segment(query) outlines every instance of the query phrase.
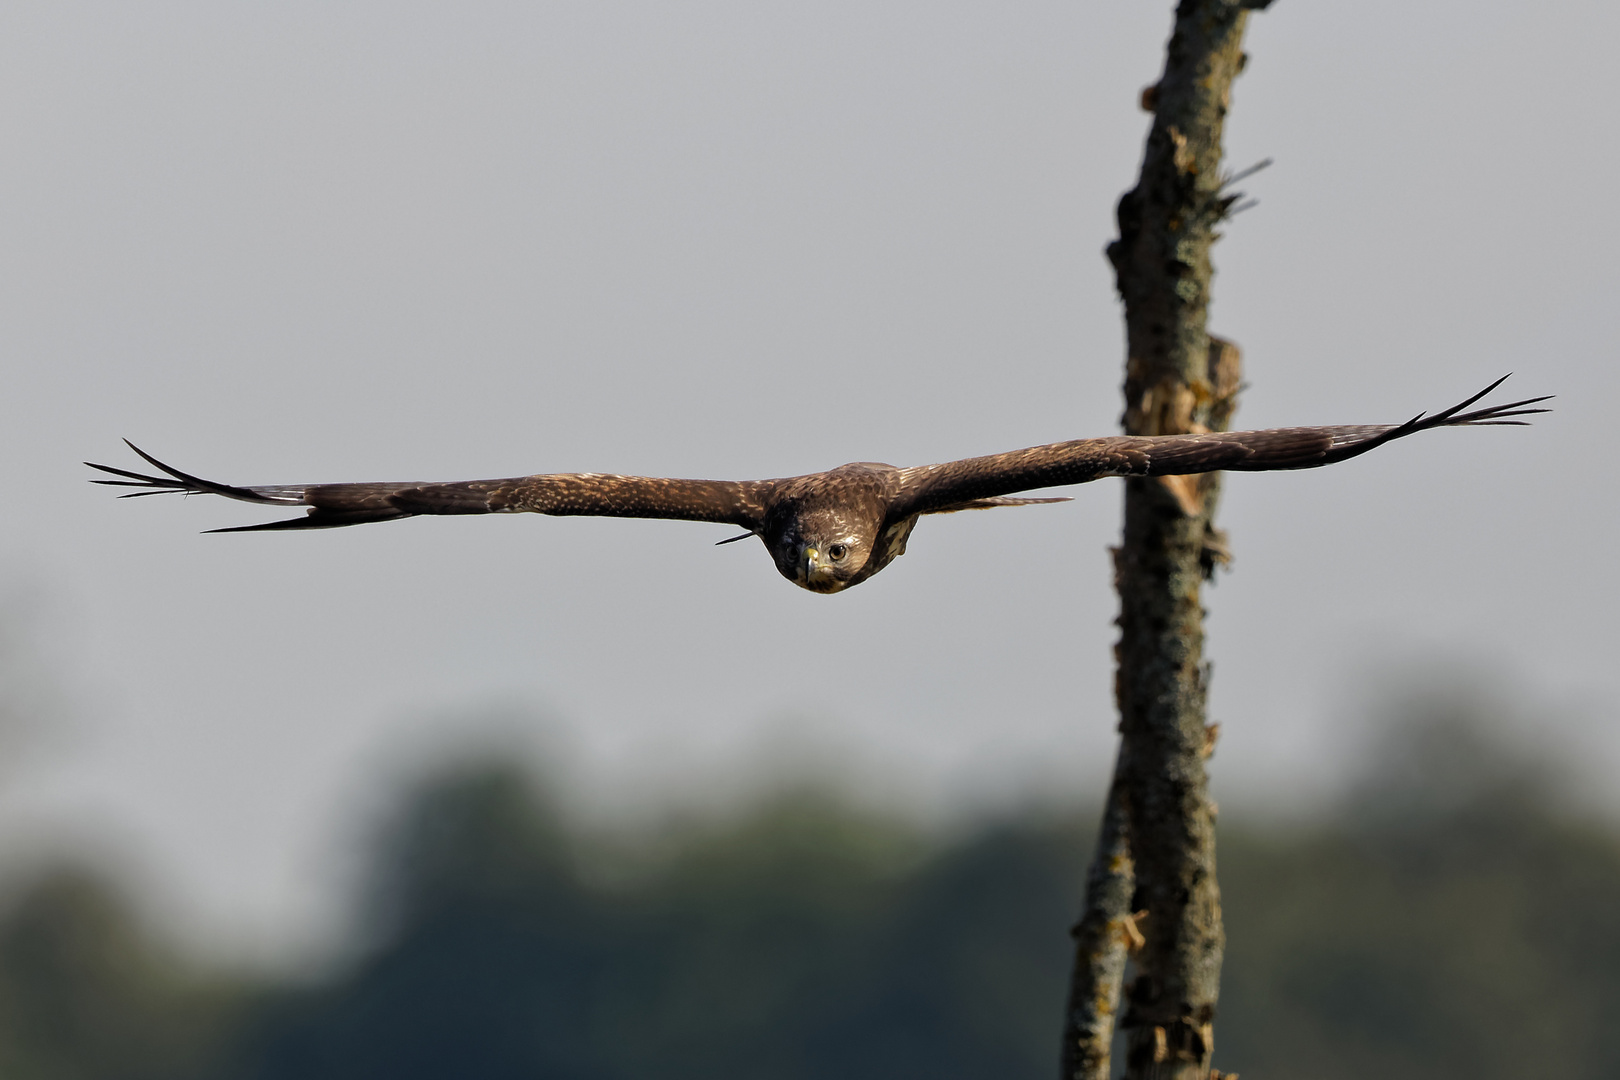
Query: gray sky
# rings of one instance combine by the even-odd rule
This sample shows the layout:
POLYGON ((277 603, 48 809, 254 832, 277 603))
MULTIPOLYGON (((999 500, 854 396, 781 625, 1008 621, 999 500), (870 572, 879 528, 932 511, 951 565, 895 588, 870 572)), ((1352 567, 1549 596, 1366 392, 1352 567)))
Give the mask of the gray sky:
MULTIPOLYGON (((1132 183, 1147 122, 1135 101, 1160 68, 1170 3, 719 3, 676 4, 10 4, 0 20, 0 456, 11 509, 0 526, 0 579, 42 596, 38 662, 66 704, 0 779, 0 835, 14 852, 76 836, 145 869, 174 922, 209 945, 259 955, 323 934, 389 788, 427 756, 516 739, 549 754, 600 809, 723 797, 806 761, 841 760, 867 798, 948 812, 1099 784, 1112 758, 1109 565, 1120 491, 1105 481, 1056 506, 926 521, 903 561, 851 594, 815 597, 780 579, 757 544, 712 548, 727 529, 682 523, 505 518, 425 521, 303 535, 198 536, 201 529, 266 519, 261 510, 211 499, 114 501, 77 462, 132 463, 120 435, 189 470, 232 482, 469 478, 572 469, 736 478, 799 474, 853 460, 923 463, 1114 430, 1122 330, 1103 249, 1117 195, 1132 183)), ((1482 679, 1536 702, 1528 735, 1584 756, 1595 779, 1618 768, 1610 436, 1620 217, 1615 210, 1618 7, 1607 3, 1282 3, 1255 18, 1228 136, 1231 166, 1276 157, 1219 248, 1213 328, 1245 347, 1244 427, 1389 421, 1448 405, 1510 369, 1512 394, 1559 393, 1558 412, 1533 428, 1433 433, 1330 471, 1232 478, 1222 511, 1238 563, 1209 596, 1220 801, 1297 810, 1342 775, 1389 671, 1482 679)))

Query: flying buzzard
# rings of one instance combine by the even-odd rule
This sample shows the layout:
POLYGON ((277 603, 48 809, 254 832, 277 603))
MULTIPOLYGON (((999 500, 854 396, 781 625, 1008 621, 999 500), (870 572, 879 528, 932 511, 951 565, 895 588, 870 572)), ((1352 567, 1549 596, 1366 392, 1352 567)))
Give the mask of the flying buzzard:
POLYGON ((1311 468, 1346 460, 1392 440, 1435 427, 1524 424, 1513 418, 1548 411, 1532 407, 1547 396, 1463 412, 1503 382, 1499 381, 1449 410, 1396 425, 1305 427, 1235 432, 1083 439, 908 469, 862 461, 812 475, 757 481, 688 480, 584 473, 445 483, 354 483, 237 487, 201 479, 165 465, 130 443, 130 448, 163 474, 155 476, 87 462, 91 467, 125 479, 97 479, 95 483, 141 489, 123 497, 165 493, 210 493, 248 502, 310 507, 306 516, 215 532, 334 527, 418 516, 528 512, 560 516, 579 515, 690 520, 731 524, 761 538, 783 576, 811 592, 834 593, 865 581, 900 556, 920 515, 1067 500, 1059 498, 1015 498, 1013 493, 1115 477, 1174 476, 1223 470, 1258 471, 1311 468))

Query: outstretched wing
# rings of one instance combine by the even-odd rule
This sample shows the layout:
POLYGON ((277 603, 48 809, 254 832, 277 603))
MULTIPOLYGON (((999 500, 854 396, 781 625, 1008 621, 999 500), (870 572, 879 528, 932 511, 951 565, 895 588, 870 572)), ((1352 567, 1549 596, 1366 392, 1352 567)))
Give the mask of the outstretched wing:
POLYGON ((1501 378, 1476 395, 1443 412, 1431 416, 1421 415, 1401 425, 1305 427, 1219 433, 1154 436, 1122 436, 1068 441, 999 454, 901 470, 901 493, 892 513, 895 517, 931 512, 956 504, 999 497, 1020 491, 1088 482, 1102 477, 1180 475, 1224 470, 1261 471, 1313 468, 1346 460, 1393 440, 1431 428, 1450 426, 1518 425, 1526 422, 1513 418, 1549 411, 1530 407, 1549 398, 1540 397, 1464 412, 1503 382, 1501 378))
POLYGON ((756 531, 760 528, 771 483, 672 479, 599 474, 545 474, 505 479, 439 483, 356 483, 238 487, 201 479, 168 466, 128 442, 129 447, 164 475, 150 475, 93 463, 85 464, 123 479, 100 479, 91 482, 136 489, 123 497, 164 493, 213 494, 253 503, 309 506, 307 516, 215 531, 224 532, 345 526, 414 516, 530 512, 561 516, 601 516, 675 519, 725 523, 756 531))

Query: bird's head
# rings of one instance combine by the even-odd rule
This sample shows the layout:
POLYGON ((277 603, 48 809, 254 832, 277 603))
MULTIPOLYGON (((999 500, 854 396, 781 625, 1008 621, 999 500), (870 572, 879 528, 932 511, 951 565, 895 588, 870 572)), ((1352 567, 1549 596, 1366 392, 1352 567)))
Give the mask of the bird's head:
POLYGON ((780 573, 798 585, 817 593, 835 593, 861 580, 873 549, 872 538, 843 515, 831 510, 804 514, 790 524, 770 546, 780 573))

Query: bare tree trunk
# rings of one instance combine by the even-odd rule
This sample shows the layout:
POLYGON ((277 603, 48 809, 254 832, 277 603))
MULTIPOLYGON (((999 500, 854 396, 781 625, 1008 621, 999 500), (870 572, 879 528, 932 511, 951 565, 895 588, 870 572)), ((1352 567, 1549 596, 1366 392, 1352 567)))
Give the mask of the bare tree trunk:
MULTIPOLYGON (((1214 817, 1204 766, 1216 733, 1204 720, 1208 669, 1202 658, 1201 583, 1226 556, 1223 539, 1212 525, 1218 475, 1126 480, 1124 540, 1115 553, 1116 584, 1121 598, 1116 684, 1122 740, 1081 918, 1075 929, 1077 951, 1064 1040, 1064 1080, 1107 1080, 1112 1024, 1128 951, 1138 972, 1125 992, 1128 1078, 1202 1080, 1209 1076, 1224 938, 1215 868, 1214 817)), ((1241 376, 1237 348, 1210 336, 1205 328, 1212 272, 1209 250, 1233 201, 1220 172, 1222 130, 1233 80, 1245 61, 1240 45, 1249 8, 1265 7, 1269 0, 1181 0, 1161 81, 1143 93, 1143 106, 1154 113, 1138 184, 1118 204, 1119 239, 1107 248, 1125 308, 1127 331, 1124 431, 1149 436, 1226 428, 1241 376)))
POLYGON ((1120 765, 1116 762, 1115 778, 1107 798, 1096 851, 1087 877, 1084 911, 1072 931, 1076 947, 1063 1044, 1062 1073, 1064 1080, 1108 1080, 1110 1073, 1110 1050, 1128 950, 1137 934, 1130 907, 1136 882, 1127 837, 1128 823, 1120 765))

